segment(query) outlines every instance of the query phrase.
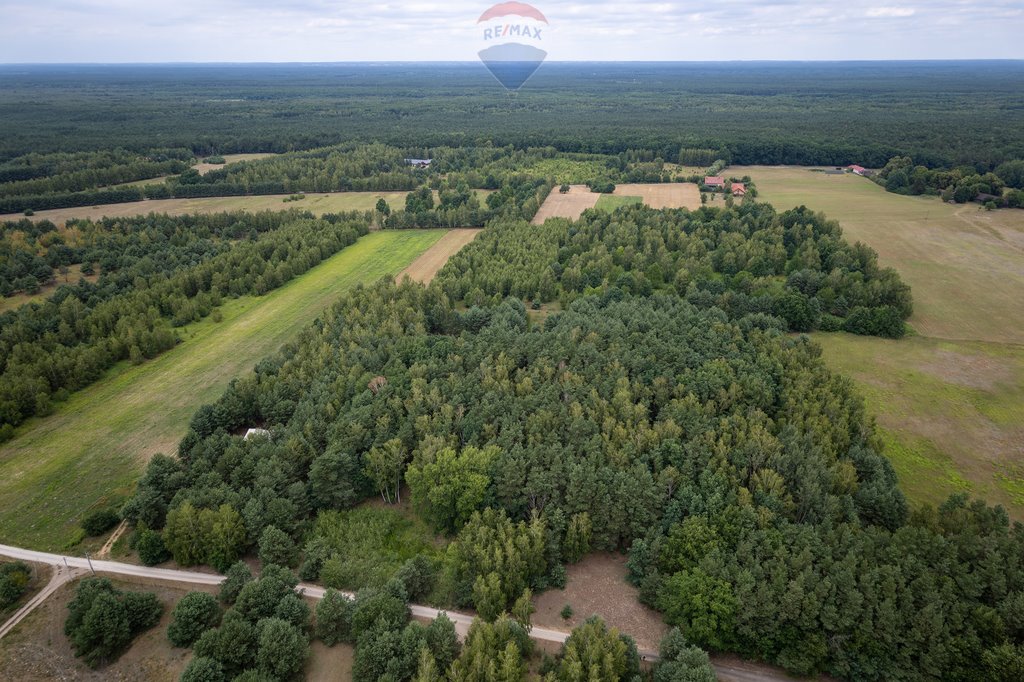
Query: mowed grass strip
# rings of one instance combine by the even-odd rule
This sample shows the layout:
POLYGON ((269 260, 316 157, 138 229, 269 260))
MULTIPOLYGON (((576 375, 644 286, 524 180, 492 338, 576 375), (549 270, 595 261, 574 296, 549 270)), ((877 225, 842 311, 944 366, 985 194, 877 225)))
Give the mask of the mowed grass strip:
POLYGON ((595 207, 596 209, 608 212, 612 212, 619 208, 626 206, 633 206, 641 204, 643 200, 640 196, 625 196, 609 195, 605 194, 599 198, 595 207))
POLYGON ((445 230, 373 232, 293 282, 263 297, 230 300, 221 308, 223 319, 219 324, 209 318, 180 332, 185 340, 174 349, 141 366, 119 365, 100 381, 75 395, 49 417, 31 420, 20 428, 14 440, 0 447, 0 542, 50 551, 64 549, 78 540, 78 523, 91 508, 121 501, 128 495, 148 459, 160 452, 173 454, 196 408, 219 397, 231 379, 248 371, 318 317, 340 294, 359 283, 367 283, 399 273, 445 234, 445 230))
POLYGON ((991 343, 943 341, 916 336, 897 341, 841 334, 815 334, 829 366, 854 380, 870 414, 876 418, 887 456, 893 462, 903 490, 912 502, 939 504, 951 494, 964 491, 1006 508, 1014 519, 1024 518, 1024 347, 991 343))

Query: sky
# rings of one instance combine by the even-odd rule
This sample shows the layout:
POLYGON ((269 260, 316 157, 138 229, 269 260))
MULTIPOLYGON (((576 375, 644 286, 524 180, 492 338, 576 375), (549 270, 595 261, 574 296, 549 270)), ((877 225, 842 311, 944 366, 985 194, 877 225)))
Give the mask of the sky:
MULTIPOLYGON (((0 63, 458 61, 475 60, 481 38, 476 22, 490 2, 356 2, 313 0, 173 0, 164 3, 133 0, 0 0, 0 63)), ((899 59, 1024 59, 1024 0, 816 0, 706 0, 698 2, 537 1, 533 3, 549 20, 542 40, 551 60, 653 60, 676 61, 899 59)))

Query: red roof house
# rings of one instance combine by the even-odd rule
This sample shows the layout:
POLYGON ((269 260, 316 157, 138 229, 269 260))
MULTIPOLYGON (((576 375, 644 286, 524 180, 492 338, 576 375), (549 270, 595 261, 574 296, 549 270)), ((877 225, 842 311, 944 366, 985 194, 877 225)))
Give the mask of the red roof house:
POLYGON ((723 188, 725 184, 725 179, 722 177, 710 176, 705 178, 704 183, 706 187, 713 188, 723 188))
POLYGON ((857 165, 852 165, 847 168, 855 174, 859 175, 863 175, 866 173, 867 169, 861 166, 857 165))
POLYGON ((731 188, 733 196, 742 197, 746 195, 747 191, 744 183, 733 183, 731 188))

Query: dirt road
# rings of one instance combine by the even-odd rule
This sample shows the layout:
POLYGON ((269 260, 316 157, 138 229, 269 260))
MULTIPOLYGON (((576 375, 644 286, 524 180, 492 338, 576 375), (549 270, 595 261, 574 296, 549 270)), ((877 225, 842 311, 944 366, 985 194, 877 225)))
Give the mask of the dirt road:
POLYGON ((396 277, 396 282, 402 282, 407 276, 414 281, 425 285, 429 284, 450 258, 475 239, 482 229, 453 229, 432 246, 396 277))

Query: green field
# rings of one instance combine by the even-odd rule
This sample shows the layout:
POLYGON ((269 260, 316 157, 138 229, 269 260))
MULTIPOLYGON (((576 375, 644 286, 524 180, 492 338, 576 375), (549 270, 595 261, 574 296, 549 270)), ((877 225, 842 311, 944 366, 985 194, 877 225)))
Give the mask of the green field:
POLYGON ((609 173, 607 165, 601 161, 590 161, 561 158, 554 158, 550 159, 544 159, 523 170, 526 172, 554 178, 557 184, 587 184, 591 181, 608 177, 609 173))
POLYGON ((605 194, 600 197, 595 207, 596 209, 611 212, 621 207, 628 206, 638 205, 643 202, 643 198, 638 196, 618 196, 605 194))
POLYGON ((838 334, 816 335, 831 366, 854 379, 878 425, 885 446, 911 502, 939 502, 951 493, 964 490, 1006 507, 1014 518, 1024 519, 1024 307, 1024 210, 984 211, 974 204, 948 205, 933 197, 906 197, 888 193, 868 180, 851 175, 832 176, 802 168, 746 167, 728 169, 731 175, 750 175, 758 186, 760 197, 780 210, 803 204, 841 222, 847 240, 864 242, 879 252, 881 265, 894 267, 913 288, 915 313, 909 322, 916 333, 899 342, 838 334))
POLYGON ((0 542, 45 550, 60 550, 78 541, 78 522, 93 507, 119 502, 129 494, 146 461, 158 452, 173 453, 196 407, 217 399, 232 378, 251 369, 258 361, 272 353, 312 321, 343 292, 359 282, 370 282, 398 273, 445 234, 444 230, 374 232, 294 281, 264 297, 233 300, 222 306, 223 321, 215 324, 210 317, 181 331, 185 342, 143 366, 119 365, 100 381, 75 395, 49 417, 31 420, 19 429, 14 440, 0 447, 0 542))

